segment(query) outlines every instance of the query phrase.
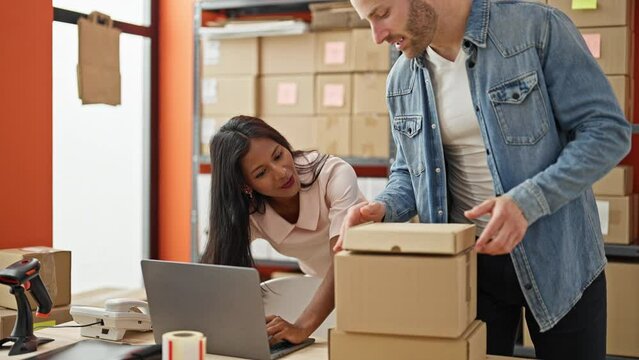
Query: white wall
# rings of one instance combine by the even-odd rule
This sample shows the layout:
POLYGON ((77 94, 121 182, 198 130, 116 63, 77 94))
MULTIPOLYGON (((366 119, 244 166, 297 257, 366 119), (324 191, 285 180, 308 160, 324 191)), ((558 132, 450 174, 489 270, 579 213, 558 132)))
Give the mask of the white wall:
MULTIPOLYGON (((139 261, 148 253, 149 127, 149 91, 148 86, 150 58, 148 58, 149 40, 123 33, 120 38, 120 53, 122 105, 115 107, 104 105, 82 105, 78 98, 76 72, 78 48, 77 25, 53 22, 53 247, 72 250, 72 292, 75 293, 99 287, 140 287, 142 283, 139 261)), ((113 11, 119 4, 119 11, 143 19, 145 15, 139 1, 119 1, 108 2, 113 11)), ((55 1, 53 6, 86 13, 91 11, 75 6, 79 1, 55 1)), ((83 1, 82 5, 87 7, 103 1, 83 1)))

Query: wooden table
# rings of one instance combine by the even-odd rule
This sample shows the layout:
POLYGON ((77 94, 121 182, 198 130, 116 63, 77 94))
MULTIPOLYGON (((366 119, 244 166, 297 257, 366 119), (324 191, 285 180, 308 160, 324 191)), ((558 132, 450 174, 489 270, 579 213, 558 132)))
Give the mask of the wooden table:
MULTIPOLYGON (((9 357, 6 352, 0 353, 0 359, 7 359, 16 360, 28 358, 36 354, 40 354, 87 338, 81 337, 79 328, 50 328, 36 331, 36 336, 47 337, 55 339, 55 341, 40 346, 37 352, 16 356, 9 357)), ((284 357, 287 360, 328 360, 328 344, 326 340, 318 339, 314 344, 284 357)), ((122 342, 134 345, 146 345, 154 343, 152 332, 140 333, 141 332, 128 331, 122 342)), ((208 354, 204 357, 208 360, 231 360, 240 358, 208 354)), ((489 355, 486 360, 511 360, 517 358, 494 356, 489 355)), ((76 323, 67 323, 71 325, 76 323)))

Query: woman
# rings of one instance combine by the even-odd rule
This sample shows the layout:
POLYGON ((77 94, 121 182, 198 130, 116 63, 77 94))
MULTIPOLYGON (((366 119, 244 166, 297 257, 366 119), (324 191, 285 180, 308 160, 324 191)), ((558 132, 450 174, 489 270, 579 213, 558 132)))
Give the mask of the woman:
POLYGON ((334 286, 332 248, 338 236, 342 222, 348 207, 366 200, 358 189, 356 175, 351 166, 339 158, 320 154, 315 151, 294 151, 286 139, 278 132, 260 119, 247 116, 236 116, 223 125, 213 138, 210 147, 212 170, 209 240, 201 262, 248 267, 254 266, 249 243, 256 238, 266 239, 276 250, 285 255, 297 258, 301 268, 306 274, 324 278, 310 303, 293 325, 274 315, 267 316, 267 330, 272 342, 284 340, 294 343, 302 342, 319 327, 334 307, 334 286))

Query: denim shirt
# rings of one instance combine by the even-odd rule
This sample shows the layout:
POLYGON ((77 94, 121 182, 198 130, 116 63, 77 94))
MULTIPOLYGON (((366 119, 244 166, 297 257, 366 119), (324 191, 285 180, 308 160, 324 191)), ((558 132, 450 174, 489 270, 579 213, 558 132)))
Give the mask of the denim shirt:
MULTIPOLYGON (((540 4, 518 0, 473 0, 461 50, 468 54, 466 65, 471 94, 497 196, 504 194, 510 196, 522 211, 529 224, 523 241, 510 253, 522 291, 542 332, 550 329, 573 307, 588 286, 600 273, 606 264, 601 228, 591 186, 621 160, 630 149, 631 127, 622 112, 607 80, 573 23, 559 10, 540 4)), ((444 223, 448 222, 446 166, 432 83, 423 58, 408 59, 402 55, 389 73, 386 92, 393 136, 397 149, 387 188, 375 199, 386 204, 385 222, 405 222, 416 214, 423 223, 444 223)))

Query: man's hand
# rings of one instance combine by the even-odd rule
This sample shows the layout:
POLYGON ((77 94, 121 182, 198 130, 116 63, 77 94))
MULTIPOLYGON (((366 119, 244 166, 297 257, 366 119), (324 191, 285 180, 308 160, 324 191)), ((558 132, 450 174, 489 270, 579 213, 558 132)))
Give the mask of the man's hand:
POLYGON ((384 218, 386 209, 384 204, 377 202, 367 202, 352 206, 347 213, 342 224, 339 237, 333 249, 334 252, 338 252, 342 250, 343 241, 345 234, 349 227, 371 221, 379 222, 384 218))
POLYGON ((518 205, 513 201, 511 197, 505 195, 503 196, 494 198, 487 200, 464 213, 467 218, 471 219, 475 219, 487 214, 491 215, 489 222, 481 235, 475 245, 477 252, 492 255, 509 254, 522 240, 528 227, 528 223, 518 205))
POLYGON ((294 344, 300 343, 309 337, 311 333, 308 330, 296 325, 290 323, 278 316, 274 315, 268 315, 266 318, 266 327, 270 345, 272 345, 281 341, 286 340, 294 344))

